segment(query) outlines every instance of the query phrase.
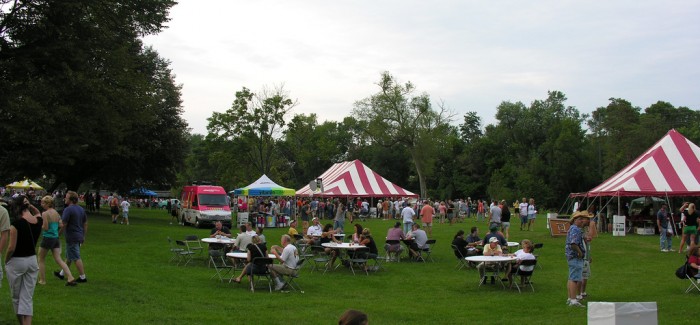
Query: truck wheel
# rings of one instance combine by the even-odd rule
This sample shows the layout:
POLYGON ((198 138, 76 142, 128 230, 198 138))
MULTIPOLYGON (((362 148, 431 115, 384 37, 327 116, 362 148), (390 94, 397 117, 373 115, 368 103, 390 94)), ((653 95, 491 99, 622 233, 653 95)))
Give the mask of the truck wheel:
POLYGON ((202 222, 201 224, 198 218, 196 218, 195 223, 196 224, 194 224, 196 228, 201 228, 202 226, 202 222))
POLYGON ((186 226, 187 226, 187 224, 184 214, 182 214, 181 216, 180 214, 180 219, 181 225, 186 226))

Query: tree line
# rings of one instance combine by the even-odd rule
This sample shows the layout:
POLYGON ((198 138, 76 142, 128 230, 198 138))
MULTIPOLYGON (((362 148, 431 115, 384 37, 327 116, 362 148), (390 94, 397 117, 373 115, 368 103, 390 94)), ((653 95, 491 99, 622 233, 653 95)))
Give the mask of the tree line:
POLYGON ((377 92, 356 101, 348 116, 341 121, 320 122, 315 114, 298 113, 285 120, 296 104, 282 88, 255 93, 246 88, 238 92, 231 109, 222 113, 214 113, 209 120, 208 135, 190 135, 191 148, 179 182, 213 178, 227 188, 243 187, 264 173, 287 187, 300 188, 314 179, 334 163, 345 160, 359 159, 388 179, 427 198, 472 198, 517 200, 523 197, 535 197, 540 206, 557 208, 569 193, 587 191, 612 175, 639 155, 673 127, 693 141, 700 141, 700 112, 661 101, 642 109, 623 99, 611 97, 607 106, 597 108, 590 114, 581 114, 575 107, 567 105, 565 93, 550 90, 544 98, 528 103, 504 101, 496 109, 496 123, 485 125, 476 112, 468 112, 459 119, 442 101, 435 103, 428 94, 419 92, 411 82, 401 83, 388 72, 380 74, 377 92))

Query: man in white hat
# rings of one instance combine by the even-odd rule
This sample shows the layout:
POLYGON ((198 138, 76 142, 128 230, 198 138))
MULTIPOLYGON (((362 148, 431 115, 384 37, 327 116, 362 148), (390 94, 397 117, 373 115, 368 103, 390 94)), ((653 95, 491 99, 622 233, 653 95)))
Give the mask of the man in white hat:
POLYGON ((308 227, 306 235, 307 235, 307 244, 316 246, 320 245, 320 238, 323 231, 322 226, 321 226, 318 218, 315 216, 312 220, 313 225, 309 227, 308 227))
MULTIPOLYGON (((483 254, 485 256, 501 256, 503 253, 497 237, 491 237, 488 242, 484 247, 483 254)), ((498 266, 497 263, 491 262, 487 263, 483 262, 477 265, 477 268, 479 271, 482 284, 486 282, 485 272, 487 268, 492 270, 498 266)), ((491 283, 494 284, 496 279, 491 275, 491 283)))

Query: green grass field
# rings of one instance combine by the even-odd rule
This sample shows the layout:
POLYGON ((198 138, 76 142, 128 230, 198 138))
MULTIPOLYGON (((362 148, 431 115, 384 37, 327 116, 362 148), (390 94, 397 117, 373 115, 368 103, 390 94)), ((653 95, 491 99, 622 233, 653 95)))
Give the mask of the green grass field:
MULTIPOLYGON (((58 268, 51 258, 47 260, 47 284, 36 288, 34 299, 34 321, 38 324, 202 324, 229 323, 270 324, 333 324, 345 309, 354 308, 367 312, 371 324, 469 324, 476 323, 499 324, 584 324, 587 318, 586 310, 565 305, 567 269, 564 253, 564 238, 551 238, 541 215, 534 231, 511 230, 511 241, 528 239, 545 244, 538 252, 542 269, 537 269, 533 279, 535 291, 502 290, 500 286, 478 286, 478 270, 455 270, 456 260, 450 248, 451 239, 458 229, 467 230, 476 223, 473 219, 453 225, 436 225, 432 237, 438 240, 434 253, 435 263, 385 263, 386 271, 355 276, 343 267, 324 275, 305 268, 298 282, 306 293, 257 291, 253 294, 243 285, 223 283, 211 278, 215 271, 207 267, 204 258, 186 267, 167 262, 171 257, 166 237, 180 239, 189 234, 207 236, 208 230, 169 224, 169 217, 164 210, 132 209, 131 226, 111 224, 107 211, 103 209, 101 213, 89 215, 89 229, 82 253, 89 282, 69 288, 50 274, 58 268)), ((685 259, 677 253, 660 253, 658 247, 658 237, 633 235, 618 238, 604 232, 593 243, 592 275, 588 290, 590 301, 655 301, 658 305, 659 324, 676 324, 698 322, 688 316, 694 315, 699 293, 684 294, 687 283, 676 278, 673 272, 685 259)), ((15 323, 7 282, 4 278, 0 300, 0 324, 15 323)), ((382 241, 392 221, 371 220, 362 224, 371 229, 378 242, 382 241)), ((265 232, 269 245, 278 243, 280 235, 287 229, 268 228, 265 232)), ((478 223, 482 237, 486 230, 485 223, 478 223)), ((346 231, 353 226, 346 222, 346 231)))

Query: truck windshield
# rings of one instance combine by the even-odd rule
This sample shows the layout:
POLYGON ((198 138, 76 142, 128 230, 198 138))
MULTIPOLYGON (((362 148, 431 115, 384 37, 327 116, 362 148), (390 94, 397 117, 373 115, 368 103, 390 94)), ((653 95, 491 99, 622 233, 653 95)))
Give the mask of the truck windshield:
POLYGON ((218 194, 200 194, 199 197, 199 203, 200 205, 209 206, 227 206, 226 195, 218 194))

